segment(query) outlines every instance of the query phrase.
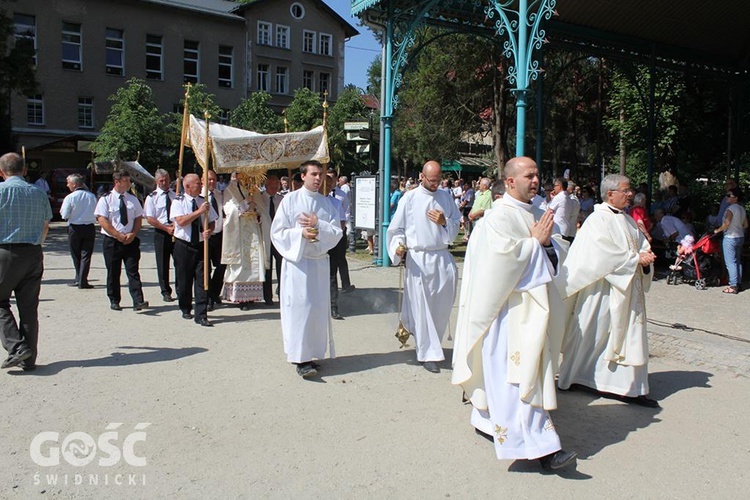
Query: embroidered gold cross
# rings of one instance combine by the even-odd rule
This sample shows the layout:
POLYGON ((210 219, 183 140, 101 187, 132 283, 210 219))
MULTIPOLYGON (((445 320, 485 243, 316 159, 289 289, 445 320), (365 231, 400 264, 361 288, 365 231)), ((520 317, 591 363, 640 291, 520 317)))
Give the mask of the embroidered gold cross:
POLYGON ((520 353, 521 352, 517 351, 511 356, 511 359, 517 367, 518 366, 520 365, 520 353))
POLYGON ((507 438, 507 434, 508 428, 504 428, 498 425, 495 426, 495 431, 497 438, 496 438, 498 442, 502 445, 507 438))

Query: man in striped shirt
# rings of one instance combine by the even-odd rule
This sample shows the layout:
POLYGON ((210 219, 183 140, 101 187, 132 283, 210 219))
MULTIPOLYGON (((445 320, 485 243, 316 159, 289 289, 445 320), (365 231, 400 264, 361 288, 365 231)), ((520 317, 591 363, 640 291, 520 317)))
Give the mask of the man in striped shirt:
POLYGON ((9 356, 1 365, 2 369, 18 366, 27 371, 35 369, 39 325, 37 312, 43 269, 42 243, 47 234, 52 213, 46 194, 24 180, 26 169, 22 159, 17 153, 8 153, 0 157, 0 173, 5 180, 0 186, 0 339, 9 356), (17 322, 10 308, 10 296, 14 294, 20 322, 17 322))

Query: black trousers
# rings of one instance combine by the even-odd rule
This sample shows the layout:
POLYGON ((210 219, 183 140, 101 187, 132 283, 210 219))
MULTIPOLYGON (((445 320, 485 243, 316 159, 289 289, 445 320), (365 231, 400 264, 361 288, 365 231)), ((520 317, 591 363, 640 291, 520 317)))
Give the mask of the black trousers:
POLYGON ((73 260, 75 271, 75 281, 80 286, 88 284, 88 277, 95 241, 95 229, 94 224, 77 225, 71 224, 68 227, 68 237, 71 256, 73 260))
POLYGON ((111 303, 120 303, 121 299, 120 280, 123 262, 127 276, 129 291, 134 304, 142 303, 144 299, 139 271, 140 249, 140 241, 137 237, 130 244, 126 245, 109 236, 103 236, 103 252, 105 264, 107 271, 107 294, 111 303))
POLYGON ((338 291, 337 272, 337 268, 334 262, 334 255, 336 248, 335 246, 334 248, 328 251, 329 257, 330 281, 330 303, 332 312, 338 312, 338 291))
POLYGON ((20 245, 9 244, 0 246, 0 338, 3 346, 9 354, 13 354, 26 346, 33 351, 32 357, 25 361, 26 366, 34 365, 36 361, 39 329, 38 316, 38 309, 40 289, 43 271, 43 255, 41 246, 28 244, 20 245), (10 295, 14 293, 19 316, 18 324, 10 308, 10 295))
POLYGON ((221 261, 222 251, 222 241, 223 235, 220 233, 211 235, 209 239, 209 258, 213 271, 209 280, 209 286, 208 297, 213 300, 221 297, 221 294, 226 267, 221 261))
MULTIPOLYGON (((154 244, 158 281, 162 295, 172 295, 172 289, 170 281, 170 260, 173 256, 173 247, 174 249, 173 236, 166 232, 156 229, 154 232, 154 244)), ((179 285, 175 287, 179 290, 179 285)))
POLYGON ((341 276, 341 288, 346 289, 350 287, 351 283, 349 273, 348 262, 346 258, 347 244, 347 238, 346 229, 344 228, 342 237, 334 248, 329 253, 334 275, 332 279, 336 280, 336 272, 341 276))
POLYGON ((273 244, 271 244, 271 250, 269 263, 269 267, 265 272, 265 280, 263 284, 263 293, 265 302, 270 302, 273 298, 272 277, 272 273, 275 263, 277 286, 280 294, 280 285, 281 281, 280 279, 282 263, 282 257, 273 244))
POLYGON ((203 286, 204 265, 203 244, 193 245, 180 239, 176 239, 174 248, 175 272, 180 286, 178 292, 178 302, 180 310, 184 313, 189 313, 192 308, 194 293, 195 299, 195 313, 194 318, 196 322, 207 317, 207 305, 208 295, 203 286))

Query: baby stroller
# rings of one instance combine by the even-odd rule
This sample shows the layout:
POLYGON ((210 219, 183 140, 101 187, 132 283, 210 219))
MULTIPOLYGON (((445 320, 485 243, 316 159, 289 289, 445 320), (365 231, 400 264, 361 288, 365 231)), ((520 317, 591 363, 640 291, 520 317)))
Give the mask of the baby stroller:
POLYGON ((710 232, 705 234, 694 243, 692 249, 692 254, 688 256, 678 265, 674 266, 667 278, 667 285, 676 285, 684 282, 693 284, 697 290, 704 290, 709 286, 719 286, 723 270, 723 266, 720 254, 721 250, 721 235, 710 232))

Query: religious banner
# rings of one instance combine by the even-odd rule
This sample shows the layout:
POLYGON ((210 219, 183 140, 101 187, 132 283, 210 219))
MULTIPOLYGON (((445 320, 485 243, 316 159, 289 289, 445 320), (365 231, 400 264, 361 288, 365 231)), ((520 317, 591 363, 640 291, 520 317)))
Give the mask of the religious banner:
MULTIPOLYGON (((248 171, 264 171, 274 168, 298 168, 304 161, 315 160, 325 163, 330 162, 328 149, 327 134, 324 127, 320 126, 310 131, 272 134, 262 134, 209 122, 209 133, 212 158, 214 162, 214 170, 218 173, 224 173, 248 171)), ((205 122, 191 115, 188 136, 188 144, 191 145, 199 164, 205 168, 206 162, 205 154, 206 132, 205 122)))
POLYGON ((148 190, 153 190, 156 186, 155 178, 137 161, 131 161, 113 160, 111 161, 90 163, 88 168, 93 169, 95 174, 100 175, 112 174, 117 169, 127 172, 134 183, 143 186, 148 190))

